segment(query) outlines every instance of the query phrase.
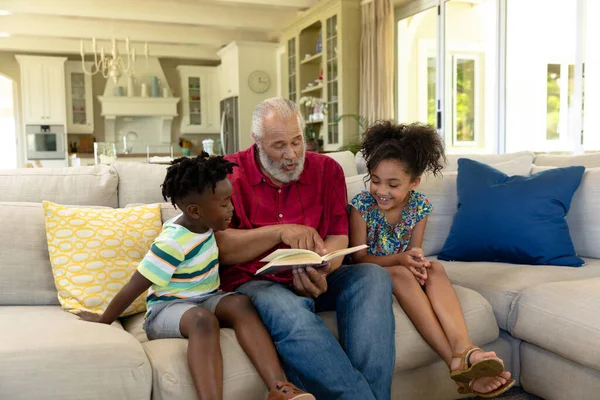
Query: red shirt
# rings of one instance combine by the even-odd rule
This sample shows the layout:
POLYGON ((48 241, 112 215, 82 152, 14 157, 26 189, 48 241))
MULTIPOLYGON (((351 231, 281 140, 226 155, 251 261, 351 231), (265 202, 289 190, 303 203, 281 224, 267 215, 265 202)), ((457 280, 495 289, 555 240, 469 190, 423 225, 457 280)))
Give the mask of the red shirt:
MULTIPOLYGON (((304 168, 299 180, 278 187, 262 172, 255 158, 256 145, 248 149, 225 157, 227 159, 238 164, 230 178, 233 188, 232 201, 235 209, 230 228, 239 229, 251 229, 278 224, 299 224, 313 227, 323 239, 332 235, 348 235, 349 226, 347 210, 347 191, 342 168, 336 161, 327 156, 311 152, 306 152, 304 168)), ((253 274, 265 264, 258 261, 278 248, 289 248, 289 246, 281 244, 252 261, 232 266, 224 266, 220 267, 221 286, 223 290, 230 291, 251 280, 269 280, 287 284, 292 282, 293 276, 291 272, 257 277, 253 274)))

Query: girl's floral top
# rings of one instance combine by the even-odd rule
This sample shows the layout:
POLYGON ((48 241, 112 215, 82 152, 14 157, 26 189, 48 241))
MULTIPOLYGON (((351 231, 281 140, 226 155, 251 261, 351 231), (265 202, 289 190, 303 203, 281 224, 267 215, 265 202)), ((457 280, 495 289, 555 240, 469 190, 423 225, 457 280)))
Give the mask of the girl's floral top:
POLYGON ((360 214, 367 224, 367 235, 368 255, 383 256, 395 254, 404 251, 409 244, 414 226, 433 211, 433 207, 424 194, 412 190, 409 194, 408 202, 402 211, 401 222, 394 226, 391 226, 386 219, 385 214, 380 210, 374 197, 370 192, 364 191, 354 197, 351 204, 360 214))

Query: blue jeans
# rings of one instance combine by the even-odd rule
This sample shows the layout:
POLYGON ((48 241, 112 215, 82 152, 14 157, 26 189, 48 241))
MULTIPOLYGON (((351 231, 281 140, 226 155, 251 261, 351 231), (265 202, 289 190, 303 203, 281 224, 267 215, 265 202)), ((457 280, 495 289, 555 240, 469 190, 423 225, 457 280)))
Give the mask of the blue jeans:
POLYGON ((371 264, 358 264, 350 266, 342 266, 328 277, 328 290, 315 300, 297 295, 288 287, 269 281, 251 281, 240 286, 237 291, 247 295, 251 298, 270 334, 282 361, 287 378, 298 387, 324 400, 342 399, 347 400, 389 400, 391 396, 391 385, 395 359, 394 332, 395 326, 392 308, 392 284, 389 274, 384 268, 371 264), (317 312, 336 310, 339 338, 338 342, 317 312))

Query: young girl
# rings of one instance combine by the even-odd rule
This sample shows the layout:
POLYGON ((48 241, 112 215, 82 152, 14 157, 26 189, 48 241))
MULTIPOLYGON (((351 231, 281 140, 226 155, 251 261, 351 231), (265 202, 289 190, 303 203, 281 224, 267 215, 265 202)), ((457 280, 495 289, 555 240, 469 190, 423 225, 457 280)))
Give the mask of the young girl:
POLYGON ((181 210, 182 214, 164 223, 163 228, 130 280, 113 299, 102 316, 82 311, 79 318, 89 321, 110 324, 139 296, 147 291, 147 310, 144 328, 150 340, 169 338, 188 338, 187 358, 198 399, 223 399, 223 365, 219 340, 221 327, 233 328, 240 345, 246 352, 269 390, 268 400, 315 400, 314 396, 301 391, 288 382, 284 382, 284 373, 269 334, 247 296, 219 291, 219 274, 218 251, 213 231, 227 229, 233 214, 231 199, 232 187, 227 177, 236 164, 227 161, 221 157, 210 157, 205 153, 195 158, 179 158, 168 168, 162 189, 163 197, 181 210))
POLYGON ((370 188, 354 197, 350 211, 350 246, 367 244, 368 248, 353 255, 354 262, 378 264, 387 269, 392 278, 396 298, 419 332, 447 364, 461 394, 473 393, 486 398, 498 396, 514 385, 509 372, 504 372, 503 362, 492 352, 485 352, 471 343, 459 302, 441 263, 426 261, 421 248, 428 215, 433 210, 429 200, 421 193, 415 191, 419 184, 422 174, 427 171, 437 175, 443 167, 442 162, 445 158, 443 144, 435 129, 418 123, 394 125, 389 122, 379 122, 365 132, 362 148, 369 174, 370 188))

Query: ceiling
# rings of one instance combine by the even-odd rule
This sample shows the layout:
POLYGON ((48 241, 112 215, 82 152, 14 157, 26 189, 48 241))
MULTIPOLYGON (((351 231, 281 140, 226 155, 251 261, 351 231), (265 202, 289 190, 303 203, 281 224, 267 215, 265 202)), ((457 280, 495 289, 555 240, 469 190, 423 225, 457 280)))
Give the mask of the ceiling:
POLYGON ((112 47, 110 41, 113 36, 122 43, 127 36, 138 54, 143 54, 144 42, 148 42, 150 55, 162 57, 217 60, 216 50, 232 41, 276 41, 279 34, 298 14, 316 4, 319 0, 0 0, 0 51, 4 50, 37 53, 80 53, 80 40, 84 38, 86 53, 91 51, 91 38, 96 37, 98 47, 102 46, 108 53, 112 47))

